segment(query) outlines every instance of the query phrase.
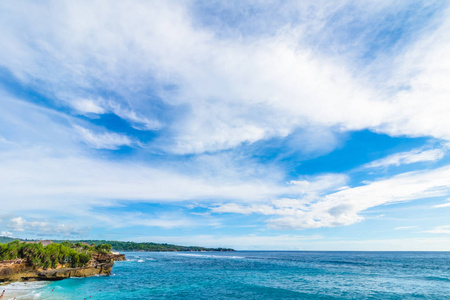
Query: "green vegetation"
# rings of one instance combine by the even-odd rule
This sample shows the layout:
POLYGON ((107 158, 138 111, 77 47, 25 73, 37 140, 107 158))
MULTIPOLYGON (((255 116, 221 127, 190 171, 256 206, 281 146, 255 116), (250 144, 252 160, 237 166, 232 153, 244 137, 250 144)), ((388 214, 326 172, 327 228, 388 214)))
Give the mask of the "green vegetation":
POLYGON ((91 246, 80 243, 71 243, 66 241, 59 243, 54 243, 44 246, 38 242, 27 243, 16 240, 5 244, 0 244, 0 261, 18 259, 25 259, 34 266, 46 269, 50 268, 55 269, 59 264, 68 267, 82 267, 87 265, 90 261, 93 253, 107 253, 111 251, 111 245, 103 245, 91 246))
POLYGON ((143 243, 127 242, 117 241, 95 240, 83 240, 81 241, 73 241, 76 242, 84 242, 90 244, 100 245, 104 244, 111 245, 112 249, 119 251, 126 251, 130 252, 137 251, 234 251, 233 249, 225 248, 207 248, 195 246, 180 246, 169 244, 161 243, 143 243))
MULTIPOLYGON (((90 247, 81 243, 85 243, 91 245, 91 248, 94 247, 96 252, 100 252, 102 253, 109 252, 113 249, 117 251, 125 251, 129 252, 138 251, 160 252, 165 251, 234 251, 233 249, 225 248, 209 248, 194 246, 180 246, 171 244, 163 243, 154 243, 148 242, 144 243, 128 242, 118 241, 96 240, 77 240, 68 242, 61 240, 53 240, 53 242, 61 244, 68 243, 70 244, 73 243, 79 248, 84 247, 90 247)), ((0 242, 9 242, 15 239, 4 237, 0 237, 0 241, 0 242), (6 239, 3 241, 1 239, 6 239)))

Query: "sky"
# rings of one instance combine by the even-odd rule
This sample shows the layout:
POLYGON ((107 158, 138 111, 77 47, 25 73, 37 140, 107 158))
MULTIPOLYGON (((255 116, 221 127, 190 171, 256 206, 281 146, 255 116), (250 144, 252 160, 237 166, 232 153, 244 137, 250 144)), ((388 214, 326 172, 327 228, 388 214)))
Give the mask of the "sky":
POLYGON ((91 239, 158 242, 251 250, 450 250, 450 3, 446 1, 388 1, 384 0, 224 1, 22 1, 0 0, 0 235, 24 238, 91 239))

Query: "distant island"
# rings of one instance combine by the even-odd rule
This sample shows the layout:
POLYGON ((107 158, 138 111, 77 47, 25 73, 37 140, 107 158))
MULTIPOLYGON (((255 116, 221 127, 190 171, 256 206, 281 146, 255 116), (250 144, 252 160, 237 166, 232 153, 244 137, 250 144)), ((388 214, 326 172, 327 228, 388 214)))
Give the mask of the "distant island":
POLYGON ((59 280, 71 277, 86 277, 98 275, 110 275, 114 261, 125 260, 124 254, 113 253, 111 245, 107 244, 89 244, 80 242, 74 243, 66 241, 59 243, 55 243, 51 241, 23 241, 15 240, 10 242, 0 244, 0 282, 28 281, 45 280, 59 280))
MULTIPOLYGON (((152 252, 175 251, 222 251, 235 251, 234 249, 226 248, 210 248, 195 246, 182 246, 164 243, 154 243, 148 242, 142 243, 117 241, 105 240, 71 240, 68 242, 75 243, 86 243, 90 245, 97 245, 106 244, 111 245, 112 249, 116 251, 135 252, 139 252, 143 251, 152 252)), ((0 243, 5 243, 10 242, 15 240, 14 238, 6 237, 0 237, 0 243)), ((53 240, 54 243, 61 243, 65 242, 65 240, 53 240)), ((21 241, 36 241, 34 240, 28 240, 24 239, 21 241)))

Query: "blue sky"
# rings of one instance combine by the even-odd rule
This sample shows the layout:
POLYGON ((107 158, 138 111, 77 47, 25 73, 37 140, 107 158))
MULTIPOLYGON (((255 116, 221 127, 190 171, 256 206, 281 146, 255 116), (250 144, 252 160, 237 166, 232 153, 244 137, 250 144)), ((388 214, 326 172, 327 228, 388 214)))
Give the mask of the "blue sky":
POLYGON ((233 247, 237 249, 320 250, 450 250, 450 58, 450 9, 448 1, 339 1, 120 1, 1 1, 0 9, 0 234, 25 238, 82 238, 164 242, 189 245, 233 247))

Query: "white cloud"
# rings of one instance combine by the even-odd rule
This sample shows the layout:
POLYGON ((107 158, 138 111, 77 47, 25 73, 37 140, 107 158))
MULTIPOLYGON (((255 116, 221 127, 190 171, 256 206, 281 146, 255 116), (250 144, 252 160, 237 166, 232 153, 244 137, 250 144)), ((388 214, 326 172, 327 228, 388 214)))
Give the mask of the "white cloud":
POLYGON ((10 219, 10 223, 7 226, 14 230, 15 231, 24 231, 24 227, 25 221, 23 218, 19 217, 15 218, 10 219))
POLYGON ((398 153, 389 156, 372 162, 363 166, 366 168, 370 168, 387 167, 392 165, 399 166, 405 164, 410 164, 420 162, 431 162, 439 160, 443 158, 446 152, 446 149, 438 149, 426 150, 416 149, 411 151, 398 153))
POLYGON ((191 220, 185 218, 181 219, 160 219, 148 218, 150 219, 141 220, 137 220, 133 223, 137 226, 159 227, 164 228, 187 228, 195 226, 199 226, 199 224, 191 220))
POLYGON ((277 214, 277 211, 273 206, 269 205, 260 204, 258 205, 244 206, 234 203, 227 203, 217 207, 213 207, 211 208, 212 212, 219 213, 230 213, 249 214, 256 213, 266 215, 270 215, 277 214))
POLYGON ((320 195, 334 190, 346 188, 346 185, 349 180, 348 176, 344 174, 326 174, 312 177, 308 177, 304 180, 294 180, 289 182, 294 185, 294 190, 299 193, 305 196, 302 198, 314 198, 320 195))
POLYGON ((450 225, 445 225, 443 226, 439 226, 435 227, 432 229, 424 232, 428 233, 437 234, 450 234, 450 225))
POLYGON ((115 133, 108 133, 110 132, 102 133, 95 133, 88 129, 77 125, 72 126, 80 136, 83 142, 84 142, 91 147, 97 149, 102 149, 115 150, 123 146, 131 146, 135 144, 129 137, 115 133))
MULTIPOLYGON (((447 95, 448 89, 449 66, 444 59, 450 47, 448 35, 449 18, 443 18, 442 24, 435 24, 437 29, 429 34, 418 33, 416 39, 406 52, 392 53, 397 56, 393 63, 375 59, 372 68, 387 73, 385 81, 369 84, 370 79, 363 78, 364 72, 353 74, 355 67, 347 57, 322 52, 308 37, 308 30, 314 29, 315 34, 331 38, 333 33, 325 25, 337 11, 351 2, 360 15, 377 16, 390 7, 398 10, 398 5, 387 1, 376 4, 355 4, 351 1, 342 1, 328 5, 311 2, 296 7, 300 15, 308 15, 307 22, 281 27, 268 34, 246 39, 223 39, 210 28, 201 27, 194 21, 189 7, 170 1, 163 3, 140 1, 111 5, 107 2, 62 1, 51 3, 3 3, 4 11, 10 15, 0 35, 2 59, 0 63, 11 70, 18 78, 28 83, 35 81, 47 83, 42 87, 70 104, 81 90, 87 94, 99 87, 119 96, 111 100, 124 111, 116 113, 139 128, 152 130, 160 128, 161 122, 152 116, 152 97, 147 97, 149 88, 168 105, 187 108, 167 126, 171 132, 162 148, 169 152, 181 153, 198 153, 226 149, 272 137, 285 137, 297 128, 339 128, 343 131, 368 129, 393 135, 424 136, 450 139, 447 95), (408 90, 392 93, 400 86, 409 86, 408 90), (388 70, 399 69, 391 77, 388 70), (28 32, 27 36, 17 33, 18 30, 28 32), (423 99, 433 99, 431 105, 423 99), (114 18, 114 26, 108 25, 114 18)), ((100 111, 98 107, 89 106, 85 104, 82 109, 100 111)))
POLYGON ((364 185, 351 188, 349 187, 339 191, 320 196, 316 195, 310 199, 306 193, 306 198, 290 199, 289 201, 283 200, 279 202, 275 202, 271 205, 263 204, 254 204, 250 206, 246 206, 230 203, 211 208, 216 212, 229 212, 246 214, 257 213, 267 215, 282 216, 278 218, 273 218, 268 221, 269 226, 278 229, 298 229, 328 227, 351 225, 364 219, 361 213, 370 208, 398 202, 448 195, 450 190, 450 182, 446 179, 450 177, 450 167, 446 166, 432 171, 411 172, 398 175, 391 178, 370 182, 364 185))
POLYGON ((419 227, 417 226, 400 226, 402 227, 397 227, 393 229, 395 230, 408 230, 413 229, 419 227))
POLYGON ((442 203, 443 204, 434 205, 433 208, 439 208, 450 207, 450 199, 447 199, 448 202, 442 203))
POLYGON ((26 207, 30 209, 64 210, 68 207, 85 209, 91 205, 103 205, 117 200, 130 201, 180 201, 196 199, 204 201, 208 201, 226 198, 249 202, 266 198, 275 198, 277 194, 287 192, 292 188, 278 185, 283 175, 278 168, 262 166, 249 161, 236 159, 229 155, 203 155, 187 161, 174 163, 169 161, 136 161, 129 159, 115 161, 87 156, 85 150, 73 136, 74 131, 79 133, 91 147, 102 148, 113 148, 124 144, 135 145, 136 142, 122 136, 96 134, 85 128, 78 125, 73 126, 74 120, 62 114, 4 96, 0 112, 6 118, 0 118, 0 130, 19 143, 5 145, 0 158, 0 183, 2 211, 18 211, 26 207), (28 118, 22 118, 23 113, 28 118))
POLYGON ((84 213, 84 217, 90 218, 91 221, 95 220, 98 226, 110 228, 122 228, 135 226, 152 227, 157 227, 166 229, 179 228, 188 228, 210 226, 218 226, 222 224, 214 220, 207 220, 203 219, 200 221, 187 217, 181 214, 169 213, 158 214, 154 215, 143 213, 135 213, 123 212, 119 214, 111 213, 111 212, 104 214, 93 211, 84 213), (120 219, 120 222, 116 221, 120 219))
POLYGON ((441 17, 436 19, 433 24, 437 29, 424 35, 408 48, 406 52, 397 58, 399 63, 397 71, 394 77, 389 79, 399 85, 408 87, 395 96, 393 105, 394 109, 391 114, 386 115, 388 121, 379 129, 389 134, 416 136, 430 136, 450 140, 450 133, 448 129, 448 114, 449 108, 448 96, 450 88, 446 81, 450 74, 450 62, 444 58, 450 50, 450 38, 448 34, 450 27, 449 15, 450 10, 446 9, 441 17))
POLYGON ((175 201, 194 200, 208 201, 228 198, 243 201, 252 201, 275 197, 275 195, 288 192, 288 188, 278 185, 270 179, 261 178, 257 179, 239 176, 222 176, 218 170, 209 169, 214 175, 208 172, 195 174, 183 174, 183 170, 173 170, 170 165, 154 166, 147 166, 137 162, 126 161, 118 162, 104 161, 81 157, 68 157, 60 154, 60 157, 45 156, 49 153, 32 153, 17 152, 0 160, 0 188, 2 192, 2 210, 16 210, 22 207, 41 209, 64 209, 64 207, 83 207, 104 204, 117 200, 136 201, 175 201))
POLYGON ((1 231, 0 236, 11 237, 14 235, 10 232, 8 231, 1 231))
POLYGON ((82 113, 88 113, 101 114, 105 113, 105 109, 100 105, 91 99, 79 99, 81 100, 77 100, 72 103, 73 107, 78 111, 82 113))
POLYGON ((273 200, 267 204, 255 204, 248 206, 232 203, 226 203, 215 207, 211 207, 211 212, 222 213, 232 213, 249 214, 256 213, 264 215, 290 215, 294 214, 298 211, 308 209, 309 205, 320 197, 327 193, 344 188, 348 180, 347 176, 340 174, 327 174, 313 177, 308 177, 307 179, 292 181, 289 182, 290 186, 285 191, 302 198, 301 199, 283 198, 273 200))
POLYGON ((74 226, 61 223, 45 221, 33 220, 35 221, 30 221, 21 217, 12 217, 14 218, 6 219, 2 220, 0 224, 6 227, 9 231, 4 233, 9 233, 9 236, 13 235, 13 233, 18 234, 26 234, 36 236, 70 236, 84 234, 86 233, 86 229, 79 229, 74 226))
POLYGON ((98 114, 113 113, 119 117, 129 122, 133 128, 140 130, 156 130, 161 128, 162 124, 155 119, 150 119, 143 116, 134 110, 126 108, 122 105, 111 100, 107 101, 101 98, 99 100, 95 101, 91 99, 83 99, 75 100, 71 102, 72 107, 82 114, 90 114, 88 113, 98 114))
MULTIPOLYGON (((44 112, 31 105, 19 103, 17 116, 25 110, 32 118, 21 121, 20 125, 37 131, 41 137, 38 141, 51 141, 52 150, 38 147, 25 150, 12 149, 0 158, 0 189, 2 193, 2 209, 6 211, 16 211, 22 207, 63 211, 70 207, 73 212, 83 213, 87 209, 96 205, 110 205, 116 201, 149 201, 154 202, 196 200, 210 203, 223 201, 225 205, 212 207, 215 212, 254 213, 280 217, 269 219, 270 227, 286 229, 329 227, 353 224, 363 219, 360 214, 369 208, 400 201, 408 201, 425 197, 446 195, 449 184, 445 179, 450 177, 449 167, 402 174, 389 179, 377 180, 358 187, 348 187, 349 177, 341 174, 328 174, 303 178, 286 183, 282 182, 283 174, 278 169, 254 165, 248 161, 235 161, 224 155, 206 155, 182 164, 145 164, 123 160, 116 162, 86 157, 76 150, 78 146, 65 137, 70 134, 70 123, 55 123, 59 116, 39 123, 41 127, 36 128, 26 122, 33 119, 42 120, 44 112), (66 141, 60 146, 60 141, 66 141)), ((16 138, 27 137, 28 130, 17 131, 16 138)), ((4 121, 8 128, 17 128, 4 121)), ((6 101, 5 105, 11 108, 10 102, 6 101)))
POLYGON ((153 119, 149 119, 145 117, 141 116, 135 111, 131 109, 127 109, 122 107, 118 104, 110 100, 107 105, 108 105, 110 110, 115 114, 125 120, 129 121, 132 125, 133 128, 140 130, 156 130, 161 128, 162 124, 157 120, 153 119))

